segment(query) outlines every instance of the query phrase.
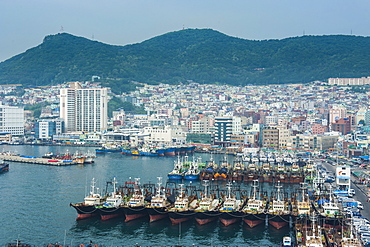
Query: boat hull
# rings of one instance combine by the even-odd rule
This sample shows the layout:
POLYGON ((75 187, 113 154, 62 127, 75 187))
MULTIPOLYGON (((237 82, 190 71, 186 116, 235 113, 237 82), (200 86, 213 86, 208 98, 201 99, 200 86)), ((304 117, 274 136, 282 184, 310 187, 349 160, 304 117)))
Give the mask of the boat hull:
POLYGON ((268 215, 268 223, 277 229, 280 229, 288 225, 290 220, 290 215, 268 215))
POLYGON ((103 208, 99 208, 99 210, 100 216, 102 221, 120 217, 124 217, 125 215, 125 208, 123 207, 117 207, 111 208, 101 207, 103 208))
POLYGON ((248 226, 252 228, 265 222, 266 215, 262 213, 258 213, 260 214, 247 214, 243 219, 243 220, 248 226))
POLYGON ((197 212, 195 216, 195 219, 198 224, 201 225, 207 224, 214 221, 218 219, 218 216, 221 214, 217 211, 206 211, 202 212, 197 212))
POLYGON ((100 215, 99 212, 96 207, 92 205, 88 205, 74 204, 69 204, 74 208, 75 208, 78 214, 76 220, 81 220, 93 217, 96 217, 100 215))
POLYGON ((196 213, 194 211, 188 210, 189 211, 173 212, 169 212, 168 214, 170 219, 173 225, 174 224, 178 224, 193 219, 196 213))
POLYGON ((150 222, 153 222, 167 218, 168 218, 168 213, 166 209, 166 207, 152 208, 148 208, 150 207, 146 208, 147 213, 149 214, 150 222))
POLYGON ((234 224, 242 220, 243 214, 242 212, 224 212, 220 215, 220 219, 221 223, 225 226, 228 226, 232 224, 234 224))
POLYGON ((125 210, 125 215, 126 217, 125 222, 127 222, 141 218, 142 218, 148 215, 147 211, 145 210, 145 206, 139 206, 137 207, 127 207, 125 210))

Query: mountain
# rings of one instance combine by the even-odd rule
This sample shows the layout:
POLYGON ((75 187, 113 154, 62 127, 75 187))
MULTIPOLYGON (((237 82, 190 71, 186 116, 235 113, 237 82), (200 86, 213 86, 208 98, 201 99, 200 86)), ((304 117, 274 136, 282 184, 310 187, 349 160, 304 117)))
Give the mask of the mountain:
POLYGON ((224 83, 234 85, 286 83, 301 83, 317 80, 325 80, 330 77, 360 77, 369 75, 370 59, 370 37, 342 35, 310 36, 295 37, 278 40, 249 40, 232 37, 211 29, 186 29, 161 35, 137 44, 122 46, 110 45, 65 33, 46 36, 41 44, 9 59, 0 64, 0 84, 47 85, 62 83, 67 81, 90 80, 92 76, 99 76, 103 82, 117 91, 122 90, 132 81, 147 83, 175 83, 191 81, 202 83, 224 83))

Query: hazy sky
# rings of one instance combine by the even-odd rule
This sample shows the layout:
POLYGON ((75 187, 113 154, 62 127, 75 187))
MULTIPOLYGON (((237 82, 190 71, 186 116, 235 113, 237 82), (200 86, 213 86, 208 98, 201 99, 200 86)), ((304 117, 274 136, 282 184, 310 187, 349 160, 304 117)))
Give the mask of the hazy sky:
POLYGON ((122 45, 137 43, 161 34, 186 28, 212 28, 228 35, 252 40, 275 39, 305 35, 350 34, 364 36, 370 36, 370 0, 103 0, 0 0, 0 62, 40 44, 46 35, 58 33, 63 28, 65 32, 111 44, 122 45))

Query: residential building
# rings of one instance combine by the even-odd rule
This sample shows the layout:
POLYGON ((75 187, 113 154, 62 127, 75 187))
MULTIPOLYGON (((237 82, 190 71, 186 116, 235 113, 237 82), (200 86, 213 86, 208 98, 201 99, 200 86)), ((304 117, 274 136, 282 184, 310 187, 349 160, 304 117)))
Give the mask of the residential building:
POLYGON ((94 132, 106 130, 108 117, 107 113, 108 103, 108 88, 91 87, 83 86, 81 82, 70 82, 70 88, 62 88, 60 91, 60 117, 64 119, 67 132, 68 131, 73 131, 94 132))
POLYGON ((332 131, 340 132, 343 135, 349 134, 351 131, 351 123, 349 118, 342 118, 338 120, 337 120, 333 123, 332 124, 332 131))
POLYGON ((267 148, 273 148, 275 149, 279 147, 279 129, 275 127, 264 127, 266 128, 262 129, 262 147, 267 148))

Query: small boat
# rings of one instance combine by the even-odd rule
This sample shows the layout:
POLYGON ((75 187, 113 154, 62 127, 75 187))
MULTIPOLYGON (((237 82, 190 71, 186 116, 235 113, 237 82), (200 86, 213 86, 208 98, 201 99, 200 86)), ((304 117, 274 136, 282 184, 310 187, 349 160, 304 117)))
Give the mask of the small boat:
POLYGON ((102 147, 95 149, 95 150, 97 154, 104 153, 117 152, 121 152, 121 147, 119 145, 111 144, 106 144, 102 145, 102 147))
POLYGON ((5 172, 9 170, 9 164, 6 163, 2 160, 0 160, 0 173, 5 172))
POLYGON ((282 246, 285 247, 291 247, 292 245, 292 241, 291 237, 287 236, 283 237, 283 239, 282 246))

